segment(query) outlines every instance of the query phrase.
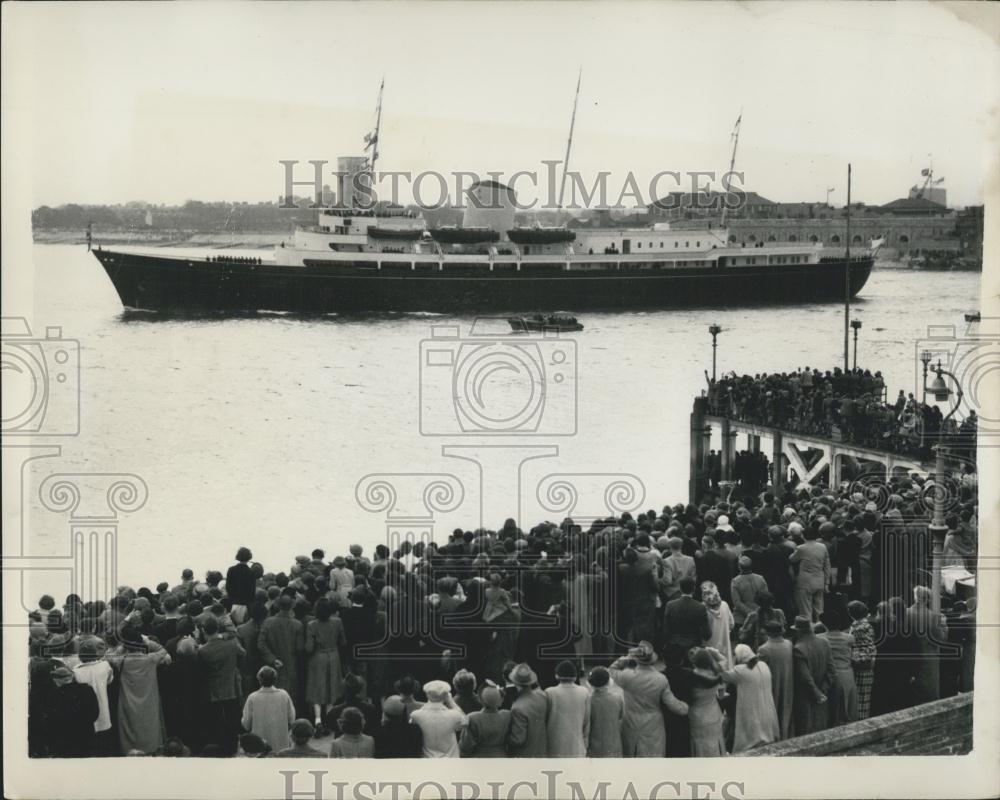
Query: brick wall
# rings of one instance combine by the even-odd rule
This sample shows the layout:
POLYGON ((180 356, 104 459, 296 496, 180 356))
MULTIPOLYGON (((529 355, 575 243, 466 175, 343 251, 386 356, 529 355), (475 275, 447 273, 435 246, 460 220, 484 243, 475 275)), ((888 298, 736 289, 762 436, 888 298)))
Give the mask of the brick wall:
POLYGON ((972 722, 973 692, 956 696, 805 736, 795 738, 750 751, 745 755, 754 756, 916 755, 961 755, 970 752, 972 747, 972 722))

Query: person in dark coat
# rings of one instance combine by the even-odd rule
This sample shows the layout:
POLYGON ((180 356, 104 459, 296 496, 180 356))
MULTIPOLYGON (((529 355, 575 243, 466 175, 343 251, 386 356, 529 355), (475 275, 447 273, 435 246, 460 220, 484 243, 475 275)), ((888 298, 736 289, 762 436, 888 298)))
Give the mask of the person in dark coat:
POLYGON ((545 693, 537 688, 538 678, 534 671, 526 664, 517 665, 508 677, 518 688, 519 694, 511 709, 511 722, 507 745, 507 749, 511 756, 525 758, 547 758, 547 721, 548 703, 545 693))
POLYGON ((341 735, 340 730, 336 723, 345 709, 351 707, 357 708, 362 714, 364 719, 363 734, 373 737, 379 728, 379 714, 375 706, 367 700, 369 694, 364 679, 360 676, 349 672, 344 678, 344 694, 340 703, 334 705, 323 721, 327 729, 334 732, 335 739, 341 735))
POLYGON ((828 722, 828 696, 835 679, 835 668, 828 641, 814 634, 811 619, 800 615, 795 621, 796 640, 793 651, 794 673, 794 695, 793 714, 795 735, 800 736, 826 729, 828 722))
POLYGON ((914 604, 908 608, 905 614, 906 629, 910 634, 911 651, 915 654, 913 660, 913 699, 916 704, 926 703, 940 698, 940 677, 941 645, 948 649, 948 631, 943 615, 934 612, 932 605, 932 591, 924 586, 915 586, 914 591, 914 604))
POLYGON ((375 643, 377 603, 375 596, 367 586, 359 585, 350 591, 350 605, 340 609, 340 617, 343 624, 347 646, 345 650, 345 670, 371 681, 373 676, 368 673, 373 656, 364 654, 364 649, 375 643))
POLYGON ((648 559, 640 559, 637 551, 630 547, 624 551, 624 563, 618 565, 616 594, 620 611, 616 621, 619 638, 629 642, 654 639, 656 634, 656 602, 659 590, 659 584, 655 570, 648 559))
POLYGON ((792 617, 794 608, 793 599, 793 583, 791 575, 789 559, 791 553, 790 549, 783 544, 785 540, 785 532, 780 526, 771 526, 768 531, 769 543, 759 557, 760 573, 765 580, 770 591, 775 598, 775 606, 783 611, 787 618, 792 617))
POLYGON ((250 606, 249 619, 237 627, 236 637, 246 654, 240 661, 242 695, 246 697, 259 688, 257 674, 260 669, 264 665, 258 647, 260 630, 268 615, 266 606, 261 602, 255 602, 250 606))
MULTIPOLYGON (((665 651, 666 665, 664 672, 668 680, 671 690, 676 698, 690 706, 692 699, 692 671, 687 655, 690 648, 668 644, 665 651)), ((666 757, 683 758, 691 757, 690 723, 687 715, 678 715, 664 708, 664 720, 667 742, 666 757)))
POLYGON ((691 648, 699 646, 712 636, 706 608, 702 603, 694 599, 695 581, 689 577, 684 577, 679 581, 680 597, 667 603, 664 618, 664 639, 667 648, 674 647, 685 653, 691 648))
POLYGON ((872 623, 876 652, 872 687, 870 716, 877 716, 906 708, 913 704, 912 696, 910 651, 912 647, 904 631, 906 606, 898 596, 878 604, 872 623))
POLYGON ((258 639, 258 648, 263 663, 276 669, 278 676, 276 686, 288 692, 297 708, 301 707, 303 701, 299 679, 299 664, 304 648, 304 628, 301 622, 293 616, 293 599, 285 593, 278 598, 278 613, 263 622, 258 639))
POLYGON ((382 726, 374 733, 375 759, 398 758, 420 758, 422 754, 422 733, 419 726, 410 724, 406 707, 398 696, 390 696, 382 703, 382 726))
POLYGON ((735 559, 731 559, 725 555, 724 542, 716 537, 705 535, 702 539, 702 546, 700 554, 696 556, 697 585, 699 586, 706 581, 711 581, 716 585, 723 600, 731 605, 730 584, 736 572, 735 559))
POLYGON ((205 621, 204 630, 209 639, 198 651, 198 659, 202 666, 208 689, 208 697, 209 741, 220 746, 226 755, 234 755, 237 751, 241 711, 239 677, 239 660, 245 656, 246 652, 236 639, 228 637, 221 633, 214 617, 205 621))
POLYGON ((245 621, 250 607, 254 601, 256 584, 256 579, 248 564, 252 558, 252 552, 247 547, 240 547, 236 555, 236 564, 229 568, 226 575, 225 591, 232 602, 230 616, 237 626, 245 621))
POLYGON ((76 682, 72 671, 61 664, 52 671, 51 676, 54 687, 47 697, 48 707, 44 713, 46 725, 49 757, 70 758, 83 758, 91 755, 95 733, 94 724, 99 715, 99 707, 96 694, 90 686, 76 682))

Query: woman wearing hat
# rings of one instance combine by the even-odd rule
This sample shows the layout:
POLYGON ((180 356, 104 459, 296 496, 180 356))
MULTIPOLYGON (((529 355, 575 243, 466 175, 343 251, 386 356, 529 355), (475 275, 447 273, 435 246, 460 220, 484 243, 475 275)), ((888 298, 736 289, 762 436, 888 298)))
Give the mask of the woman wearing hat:
POLYGON ((683 715, 688 713, 688 705, 673 695, 667 677, 658 669, 662 666, 652 645, 644 640, 636 647, 629 650, 628 655, 615 661, 609 668, 610 677, 624 692, 625 709, 623 728, 623 747, 625 757, 665 757, 667 746, 663 708, 674 714, 683 715))
POLYGON ((505 746, 511 723, 511 712, 500 708, 504 696, 498 686, 488 679, 479 690, 479 698, 482 709, 469 714, 460 738, 460 749, 462 757, 473 758, 505 758, 507 754, 505 746))
POLYGON ((733 753, 740 753, 755 747, 777 741, 780 735, 779 723, 772 693, 772 678, 768 665, 757 657, 747 644, 738 644, 735 649, 736 666, 731 670, 722 670, 716 661, 715 666, 724 681, 738 687, 735 711, 735 731, 733 753))

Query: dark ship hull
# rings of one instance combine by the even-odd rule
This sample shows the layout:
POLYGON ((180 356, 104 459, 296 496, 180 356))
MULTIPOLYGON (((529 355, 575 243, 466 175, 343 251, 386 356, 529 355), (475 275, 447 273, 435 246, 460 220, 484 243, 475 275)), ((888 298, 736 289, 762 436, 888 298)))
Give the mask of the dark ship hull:
MULTIPOLYGON (((200 259, 95 250, 125 308, 181 314, 270 311, 303 314, 390 312, 521 312, 542 307, 598 310, 767 305, 844 301, 846 261, 837 259, 816 263, 745 266, 706 266, 663 269, 642 261, 566 270, 563 262, 525 264, 520 272, 513 264, 446 264, 442 270, 434 264, 383 261, 380 269, 372 261, 330 262, 306 260, 306 266, 224 263, 200 259)), ((869 256, 850 261, 850 294, 858 294, 870 276, 873 260, 869 256)))

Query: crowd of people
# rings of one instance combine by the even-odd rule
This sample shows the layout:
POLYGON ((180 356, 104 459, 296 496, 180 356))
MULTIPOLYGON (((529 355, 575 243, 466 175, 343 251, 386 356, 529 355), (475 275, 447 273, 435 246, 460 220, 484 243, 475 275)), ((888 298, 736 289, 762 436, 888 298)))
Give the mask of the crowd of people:
MULTIPOLYGON (((598 520, 585 527, 568 520, 522 529, 510 519, 497 530, 456 531, 437 542, 403 542, 395 552, 380 543, 369 556, 359 544, 330 560, 321 548, 297 557, 287 571, 271 572, 243 546, 228 572, 184 570, 179 582, 135 589, 124 585, 107 601, 69 596, 61 606, 45 595, 30 616, 29 752, 34 757, 138 756, 521 757, 650 757, 723 756, 972 689, 975 597, 954 583, 942 592, 939 615, 930 589, 927 478, 898 477, 871 494, 807 487, 777 496, 770 491, 598 520)), ((978 515, 975 486, 961 483, 948 509, 944 564, 975 569, 978 515)))
POLYGON ((224 263, 250 265, 262 265, 262 258, 256 257, 232 256, 220 255, 215 256, 209 256, 207 260, 213 263, 224 263))
POLYGON ((712 412, 743 421, 761 424, 795 432, 833 438, 846 442, 926 460, 934 458, 932 449, 942 433, 951 452, 971 462, 975 461, 976 437, 978 421, 974 410, 960 423, 953 417, 945 422, 939 406, 922 402, 900 390, 894 401, 889 402, 881 372, 857 368, 846 372, 838 368, 826 371, 805 367, 794 372, 750 375, 729 374, 709 383, 709 405, 712 412))

